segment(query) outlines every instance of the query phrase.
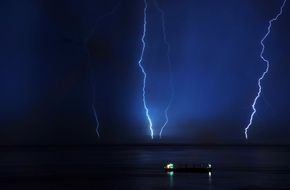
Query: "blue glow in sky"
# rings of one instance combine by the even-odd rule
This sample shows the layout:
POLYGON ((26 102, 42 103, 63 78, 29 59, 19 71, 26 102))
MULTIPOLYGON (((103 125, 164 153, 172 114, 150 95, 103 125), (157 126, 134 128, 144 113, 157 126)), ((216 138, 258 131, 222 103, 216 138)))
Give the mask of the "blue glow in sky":
MULTIPOLYGON (((144 23, 144 1, 119 1, 115 0, 99 1, 67 1, 63 0, 41 1, 28 0, 15 3, 8 0, 0 2, 1 43, 0 60, 1 64, 0 75, 0 144, 35 143, 63 143, 136 142, 244 143, 244 129, 248 122, 252 102, 257 93, 257 81, 265 67, 260 57, 261 49, 259 42, 267 29, 269 20, 275 17, 282 1, 271 0, 266 3, 259 0, 226 0, 216 1, 210 0, 198 1, 186 0, 179 2, 172 0, 158 0, 159 5, 166 14, 166 36, 170 46, 170 54, 175 93, 168 114, 170 123, 165 129, 161 140, 151 140, 142 97, 143 76, 138 65, 142 46, 141 40, 144 23), (92 91, 90 73, 94 70, 95 108, 102 125, 101 139, 96 138, 96 123, 92 116, 92 91), (110 16, 99 21, 96 29, 84 50, 84 39, 95 25, 97 19, 111 11, 117 4, 119 8, 110 16), (90 65, 88 66, 88 50, 90 55, 90 65)), ((271 28, 271 33, 264 42, 265 46, 264 57, 271 61, 271 70, 263 81, 263 91, 256 106, 257 110, 249 142, 268 143, 289 143, 290 85, 290 59, 287 52, 290 48, 289 26, 290 12, 289 4, 286 2, 283 13, 271 28)), ((146 88, 146 101, 152 121, 155 134, 159 133, 165 120, 164 111, 170 99, 171 92, 167 54, 167 48, 163 38, 162 20, 153 0, 148 0, 146 45, 142 63, 147 73, 146 88)))

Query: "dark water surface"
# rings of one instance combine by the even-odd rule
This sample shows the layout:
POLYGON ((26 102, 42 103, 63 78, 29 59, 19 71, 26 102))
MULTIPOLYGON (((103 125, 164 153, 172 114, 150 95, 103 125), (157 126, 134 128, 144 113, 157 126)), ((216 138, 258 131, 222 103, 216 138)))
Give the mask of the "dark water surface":
POLYGON ((46 147, 0 148, 0 189, 117 189, 194 189, 198 190, 231 189, 253 189, 258 190, 262 189, 271 190, 290 189, 290 146, 106 146, 104 147, 46 147), (206 163, 211 163, 213 167, 213 171, 211 176, 206 173, 175 173, 172 177, 163 171, 163 165, 169 162, 183 164, 206 163))

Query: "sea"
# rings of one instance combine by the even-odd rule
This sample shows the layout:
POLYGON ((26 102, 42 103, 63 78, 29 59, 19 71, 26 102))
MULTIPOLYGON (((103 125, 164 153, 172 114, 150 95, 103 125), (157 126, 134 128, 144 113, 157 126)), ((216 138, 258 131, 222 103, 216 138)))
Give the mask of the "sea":
POLYGON ((18 189, 40 190, 53 189, 68 189, 72 190, 77 189, 93 189, 97 190, 102 189, 138 190, 157 189, 183 189, 206 190, 225 190, 229 189, 240 190, 286 190, 290 189, 290 146, 268 145, 254 145, 250 146, 232 145, 208 145, 204 146, 196 145, 102 145, 98 146, 50 146, 0 147, 0 190, 9 189, 9 190, 18 189), (179 164, 211 164, 212 168, 212 173, 166 173, 163 168, 168 163, 179 164))

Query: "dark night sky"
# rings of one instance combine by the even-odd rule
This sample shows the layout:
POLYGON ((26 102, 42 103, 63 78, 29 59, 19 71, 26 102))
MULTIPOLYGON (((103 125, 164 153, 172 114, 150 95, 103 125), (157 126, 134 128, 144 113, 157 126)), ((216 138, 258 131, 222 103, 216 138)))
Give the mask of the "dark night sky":
MULTIPOLYGON (((104 1, 86 0, 54 0, 50 1, 28 0, 1 0, 0 5, 0 49, 0 144, 81 144, 111 142, 151 142, 142 102, 142 74, 137 64, 141 50, 141 38, 143 26, 143 0, 108 0, 104 1), (93 97, 99 117, 101 139, 97 138, 95 131, 96 125, 91 108, 93 97), (99 20, 104 15, 111 11, 116 6, 116 12, 99 20), (90 36, 87 45, 84 40, 90 36), (96 90, 93 96, 92 85, 96 90)), ((209 0, 159 0, 160 7, 164 10, 168 40, 171 45, 172 70, 176 93, 169 114, 169 123, 163 134, 163 141, 153 140, 153 142, 220 143, 245 143, 244 129, 248 122, 251 112, 251 104, 258 90, 257 80, 266 67, 259 57, 261 49, 260 42, 267 29, 269 20, 276 15, 283 0, 223 0, 219 1, 209 0)), ((250 142, 263 143, 290 143, 290 60, 289 56, 290 42, 290 2, 286 2, 284 13, 273 25, 271 33, 265 41, 265 57, 270 60, 270 72, 262 83, 263 91, 257 105, 257 113, 252 127, 249 131, 250 142)), ((147 99, 154 125, 156 136, 164 119, 163 111, 170 96, 168 64, 166 60, 166 47, 162 39, 161 17, 151 0, 148 1, 147 47, 145 51, 143 65, 148 73, 147 88, 147 99)))

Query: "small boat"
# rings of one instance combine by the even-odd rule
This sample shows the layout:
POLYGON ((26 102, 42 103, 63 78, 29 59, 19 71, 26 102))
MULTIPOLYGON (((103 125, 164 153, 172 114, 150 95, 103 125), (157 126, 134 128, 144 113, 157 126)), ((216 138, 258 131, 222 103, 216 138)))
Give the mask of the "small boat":
POLYGON ((175 165, 171 163, 170 163, 166 165, 165 166, 164 168, 165 172, 190 172, 195 173, 193 172, 200 173, 205 173, 212 172, 212 168, 211 164, 206 164, 190 165, 186 165, 188 164, 182 165, 175 165))

